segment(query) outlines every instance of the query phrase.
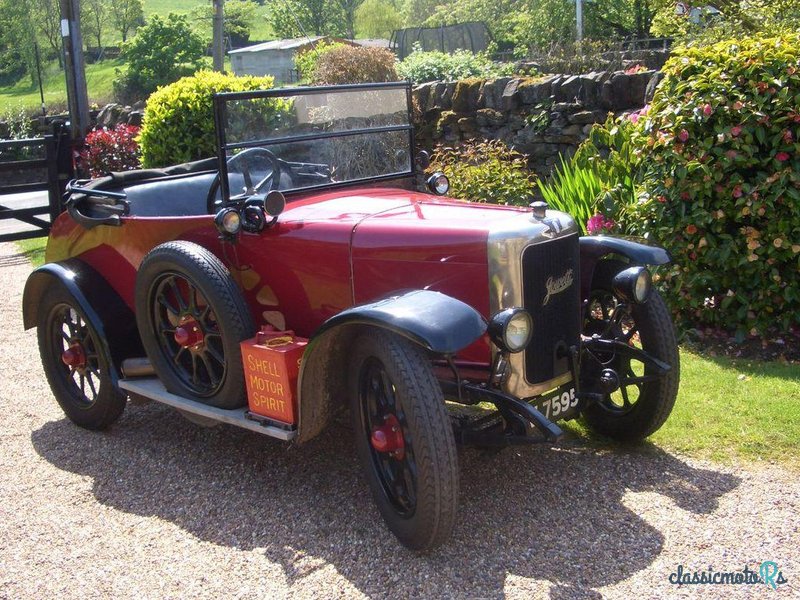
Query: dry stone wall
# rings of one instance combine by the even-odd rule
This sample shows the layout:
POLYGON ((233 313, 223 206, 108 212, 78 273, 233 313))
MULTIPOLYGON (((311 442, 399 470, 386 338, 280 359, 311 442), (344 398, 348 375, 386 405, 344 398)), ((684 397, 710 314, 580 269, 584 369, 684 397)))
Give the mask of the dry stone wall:
POLYGON ((633 74, 622 72, 600 72, 570 76, 556 75, 543 78, 519 78, 507 77, 489 80, 474 79, 455 82, 433 82, 414 87, 413 94, 417 142, 420 147, 429 149, 440 143, 451 145, 471 139, 499 139, 530 157, 529 167, 541 176, 548 175, 561 154, 570 155, 587 136, 593 124, 605 121, 609 113, 617 114, 642 109, 661 77, 659 72, 647 71, 633 74))

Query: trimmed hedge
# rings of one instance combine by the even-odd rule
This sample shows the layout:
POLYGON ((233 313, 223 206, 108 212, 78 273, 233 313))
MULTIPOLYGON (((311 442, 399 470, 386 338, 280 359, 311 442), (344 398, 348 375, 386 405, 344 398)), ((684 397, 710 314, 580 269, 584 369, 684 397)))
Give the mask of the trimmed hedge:
POLYGON ((664 68, 665 75, 645 119, 640 120, 643 130, 637 142, 646 159, 645 188, 648 194, 633 215, 633 228, 653 235, 671 251, 676 262, 661 275, 669 300, 687 325, 709 325, 736 331, 739 339, 800 324, 800 135, 800 34, 779 37, 732 40, 705 47, 679 50, 664 68))
POLYGON ((145 168, 161 167, 205 158, 216 155, 213 109, 213 94, 221 92, 248 91, 272 88, 274 81, 273 77, 242 77, 209 71, 201 71, 192 76, 185 77, 170 85, 161 88, 149 97, 144 113, 142 129, 138 140, 141 148, 142 164, 145 168))

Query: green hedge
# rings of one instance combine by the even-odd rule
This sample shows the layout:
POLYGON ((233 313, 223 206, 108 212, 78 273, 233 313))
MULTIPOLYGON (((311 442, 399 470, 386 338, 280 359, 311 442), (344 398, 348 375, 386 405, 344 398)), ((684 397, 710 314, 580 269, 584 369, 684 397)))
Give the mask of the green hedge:
POLYGON ((142 163, 145 168, 161 167, 216 156, 214 117, 213 119, 213 94, 218 92, 247 91, 272 88, 274 81, 273 77, 242 77, 209 71, 201 71, 192 76, 185 77, 170 85, 161 88, 151 95, 146 104, 142 129, 139 138, 142 156, 142 163))
POLYGON ((645 157, 645 189, 648 195, 633 215, 633 228, 659 239, 672 253, 676 262, 661 275, 671 303, 687 324, 705 324, 737 331, 738 337, 796 326, 800 321, 800 97, 800 35, 794 34, 781 37, 732 40, 710 46, 679 50, 664 68, 665 78, 658 89, 647 116, 639 121, 643 131, 636 142, 645 157))

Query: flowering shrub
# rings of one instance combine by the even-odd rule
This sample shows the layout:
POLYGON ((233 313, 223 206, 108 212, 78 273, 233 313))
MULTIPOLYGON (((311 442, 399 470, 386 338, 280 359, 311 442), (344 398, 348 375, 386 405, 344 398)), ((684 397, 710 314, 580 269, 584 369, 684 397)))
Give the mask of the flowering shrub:
POLYGON ((607 218, 601 214, 598 213, 591 217, 586 224, 586 230, 591 235, 596 235, 613 232, 616 223, 611 219, 607 218))
POLYGON ((82 168, 89 173, 91 177, 99 177, 110 172, 133 170, 140 167, 140 155, 139 148, 136 138, 139 132, 139 127, 125 124, 119 124, 113 129, 99 129, 91 132, 86 136, 84 148, 79 155, 79 161, 82 168))
POLYGON ((451 185, 450 196, 458 198, 496 204, 526 206, 532 201, 536 183, 536 176, 527 169, 526 156, 509 148, 499 140, 480 142, 467 142, 458 148, 438 147, 432 157, 428 172, 443 171, 450 180, 451 185))
POLYGON ((737 330, 737 336, 766 333, 775 326, 785 329, 800 321, 800 164, 800 34, 788 34, 780 37, 743 39, 678 51, 665 67, 665 76, 645 117, 639 119, 642 131, 636 143, 646 160, 645 188, 648 194, 633 215, 632 227, 655 237, 671 251, 676 262, 660 276, 673 306, 686 321, 737 330))

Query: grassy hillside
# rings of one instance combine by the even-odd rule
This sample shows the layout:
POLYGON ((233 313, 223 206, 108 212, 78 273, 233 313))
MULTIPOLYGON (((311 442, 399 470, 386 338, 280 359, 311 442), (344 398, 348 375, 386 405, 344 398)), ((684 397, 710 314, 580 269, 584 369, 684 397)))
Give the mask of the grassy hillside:
MULTIPOLYGON (((166 15, 171 12, 178 13, 190 13, 195 7, 208 5, 210 0, 144 0, 144 10, 146 18, 153 14, 166 15)), ((255 17, 251 25, 251 39, 256 40, 263 40, 272 38, 272 31, 269 25, 266 21, 265 16, 268 12, 268 8, 265 4, 264 6, 256 6, 255 17)))
MULTIPOLYGON (((100 105, 112 99, 112 82, 115 76, 115 69, 121 66, 122 62, 109 60, 98 63, 86 65, 87 87, 90 101, 100 105)), ((16 112, 20 107, 26 109, 39 107, 40 102, 39 87, 31 85, 30 77, 25 77, 15 85, 0 89, 0 116, 7 111, 16 112)), ((57 112, 66 107, 66 90, 65 75, 55 62, 47 66, 43 74, 43 83, 45 102, 49 113, 57 112)))

